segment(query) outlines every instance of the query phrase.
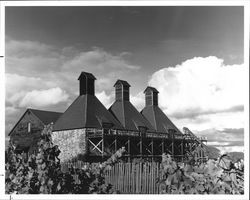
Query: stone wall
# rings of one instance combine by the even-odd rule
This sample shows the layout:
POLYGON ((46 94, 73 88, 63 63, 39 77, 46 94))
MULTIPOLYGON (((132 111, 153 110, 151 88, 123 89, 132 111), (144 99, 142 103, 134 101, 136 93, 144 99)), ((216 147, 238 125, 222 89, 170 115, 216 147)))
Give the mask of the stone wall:
POLYGON ((61 152, 59 156, 61 162, 69 161, 70 160, 81 157, 86 155, 87 151, 87 147, 86 130, 84 129, 75 129, 75 130, 55 131, 52 134, 52 143, 53 141, 54 145, 58 145, 59 148, 61 152))

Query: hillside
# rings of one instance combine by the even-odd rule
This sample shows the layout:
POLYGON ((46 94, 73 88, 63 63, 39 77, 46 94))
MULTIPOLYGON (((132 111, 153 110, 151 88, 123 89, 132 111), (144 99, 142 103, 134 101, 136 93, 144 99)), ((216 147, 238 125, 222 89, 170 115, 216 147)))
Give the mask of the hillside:
POLYGON ((208 158, 211 159, 217 159, 220 155, 220 150, 215 147, 211 146, 206 146, 208 145, 205 146, 208 154, 208 158))
POLYGON ((228 154, 232 160, 233 162, 237 162, 238 160, 243 159, 244 161, 244 153, 242 152, 232 152, 228 153, 228 154))
MULTIPOLYGON (((206 150, 207 148, 208 158, 211 159, 217 159, 220 155, 221 154, 220 150, 215 147, 211 146, 205 146, 206 150)), ((242 152, 230 152, 226 154, 231 158, 231 159, 233 162, 237 162, 238 160, 243 159, 244 161, 244 153, 242 152)))

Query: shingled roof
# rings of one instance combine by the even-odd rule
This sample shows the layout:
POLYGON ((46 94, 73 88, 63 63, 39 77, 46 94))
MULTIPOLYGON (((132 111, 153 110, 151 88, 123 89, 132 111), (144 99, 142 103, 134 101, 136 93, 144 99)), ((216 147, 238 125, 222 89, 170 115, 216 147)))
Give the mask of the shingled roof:
POLYGON ((85 78, 96 80, 95 76, 91 73, 85 72, 81 72, 80 76, 78 78, 79 81, 82 77, 83 76, 87 77, 85 78))
POLYGON ((121 84, 125 86, 131 87, 131 85, 126 81, 118 79, 114 85, 115 86, 119 84, 121 84))
POLYGON ((146 106, 141 112, 142 115, 147 119, 157 132, 168 132, 168 129, 172 129, 176 130, 176 134, 182 134, 180 131, 173 123, 163 112, 159 107, 155 105, 150 105, 152 106, 146 106))
POLYGON ((53 131, 67 130, 71 129, 88 128, 103 128, 104 123, 105 124, 110 124, 112 125, 114 129, 123 129, 121 125, 104 106, 98 99, 96 96, 87 94, 86 95, 82 95, 77 97, 77 98, 57 121, 54 126, 53 131))
POLYGON ((63 113, 57 112, 49 111, 34 109, 28 108, 21 117, 9 133, 10 136, 11 134, 15 128, 19 123, 25 115, 27 112, 31 112, 34 115, 45 125, 47 125, 51 123, 55 123, 57 120, 62 114, 63 113))
POLYGON ((48 111, 33 109, 27 109, 30 111, 36 116, 46 125, 50 124, 51 122, 55 123, 57 120, 62 114, 63 113, 58 112, 48 111))
POLYGON ((126 130, 130 130, 137 131, 139 130, 139 127, 145 127, 150 130, 153 130, 153 128, 150 124, 137 110, 129 101, 115 101, 113 105, 109 108, 109 111, 116 117, 126 130))
POLYGON ((144 92, 145 94, 145 107, 141 112, 142 115, 147 119, 157 132, 168 132, 169 129, 173 129, 177 132, 174 134, 182 134, 179 130, 164 113, 158 106, 158 93, 159 93, 157 89, 153 87, 148 86, 145 90, 144 92))
POLYGON ((145 94, 147 91, 153 91, 153 92, 158 94, 159 92, 156 88, 148 86, 144 91, 145 94))

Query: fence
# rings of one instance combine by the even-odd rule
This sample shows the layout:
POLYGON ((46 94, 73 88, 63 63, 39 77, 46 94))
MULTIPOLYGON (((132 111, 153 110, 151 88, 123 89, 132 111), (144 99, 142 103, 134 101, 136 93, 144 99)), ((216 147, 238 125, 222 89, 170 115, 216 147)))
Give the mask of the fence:
MULTIPOLYGON (((105 175, 105 182, 113 185, 114 189, 122 193, 127 194, 159 194, 159 185, 156 181, 163 177, 162 176, 160 168, 162 164, 155 162, 147 162, 143 163, 116 163, 110 170, 106 170, 105 175)), ((85 165, 92 165, 93 168, 95 164, 96 166, 99 163, 94 163, 90 164, 79 161, 74 163, 66 163, 62 164, 62 171, 66 171, 70 169, 71 165, 75 168, 81 168, 85 165)), ((78 177, 76 175, 74 180, 78 181, 78 177)))

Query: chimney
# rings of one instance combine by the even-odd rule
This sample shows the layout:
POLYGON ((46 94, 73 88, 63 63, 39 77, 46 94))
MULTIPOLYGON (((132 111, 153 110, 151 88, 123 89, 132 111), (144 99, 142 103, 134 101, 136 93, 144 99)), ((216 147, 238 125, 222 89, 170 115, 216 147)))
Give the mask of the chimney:
POLYGON ((156 91, 158 90, 152 87, 147 87, 144 92, 145 94, 145 100, 146 106, 150 106, 155 105, 153 106, 158 106, 158 93, 160 92, 156 91))
POLYGON ((78 79, 79 81, 79 95, 83 95, 87 94, 91 95, 95 95, 95 85, 94 83, 96 79, 93 75, 93 74, 85 72, 81 72, 81 73, 78 79))
POLYGON ((114 83, 115 91, 115 97, 116 101, 129 101, 129 88, 130 86, 127 81, 121 80, 117 80, 115 84, 114 83))

